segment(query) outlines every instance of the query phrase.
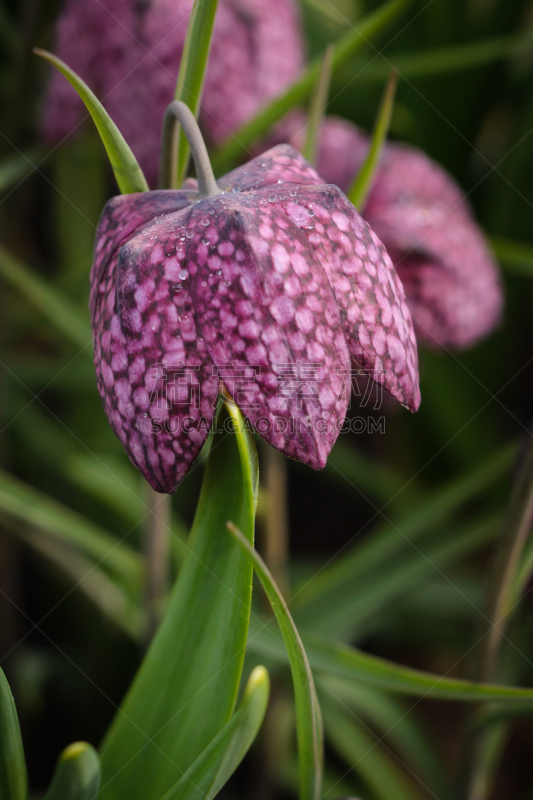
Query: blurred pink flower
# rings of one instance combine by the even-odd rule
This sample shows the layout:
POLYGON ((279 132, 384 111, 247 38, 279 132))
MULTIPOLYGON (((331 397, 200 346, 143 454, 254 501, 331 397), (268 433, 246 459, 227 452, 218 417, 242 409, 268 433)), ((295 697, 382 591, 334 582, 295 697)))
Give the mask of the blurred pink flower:
MULTIPOLYGON (((388 144, 385 148, 363 215, 387 248, 404 286, 418 338, 435 347, 467 348, 488 334, 499 323, 503 301, 499 271, 463 193, 448 173, 418 149, 402 144, 388 144)), ((333 183, 347 192, 367 153, 369 141, 367 136, 350 122, 334 117, 326 117, 320 135, 317 170, 327 183, 333 183)), ((275 141, 289 141, 298 148, 304 143, 306 116, 294 111, 276 130, 275 141)))
MULTIPOLYGON (((165 108, 172 100, 193 0, 67 0, 58 21, 54 52, 85 80, 101 100, 133 150, 151 186, 157 182, 161 125, 165 108)), ((293 0, 220 0, 218 8, 203 98, 201 122, 207 137, 216 142, 222 140, 252 116, 264 102, 281 92, 298 74, 304 63, 304 49, 297 3, 293 0)), ((44 103, 42 126, 45 138, 57 142, 73 133, 87 114, 73 89, 60 73, 53 73, 44 103)))

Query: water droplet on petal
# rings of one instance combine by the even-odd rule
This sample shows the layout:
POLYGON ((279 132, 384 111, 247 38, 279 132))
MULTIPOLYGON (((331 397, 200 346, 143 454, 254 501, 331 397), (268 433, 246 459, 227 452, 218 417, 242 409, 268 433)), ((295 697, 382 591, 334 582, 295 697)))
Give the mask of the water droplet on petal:
POLYGON ((205 227, 206 227, 210 224, 210 220, 207 218, 205 218, 201 220, 201 224, 205 227))
POLYGON ((188 277, 188 271, 186 270, 181 270, 178 276, 180 279, 181 280, 186 280, 188 277))
POLYGON ((202 244, 206 246, 208 246, 210 244, 210 240, 206 237, 205 236, 202 240, 202 244))
POLYGON ((186 235, 186 236, 188 239, 192 239, 194 236, 194 231, 192 230, 187 230, 186 235))
POLYGON ((232 192, 235 193, 239 193, 240 191, 240 187, 235 186, 232 188, 232 192))
POLYGON ((298 191, 294 190, 290 192, 290 196, 292 197, 296 197, 297 196, 297 192, 298 191))

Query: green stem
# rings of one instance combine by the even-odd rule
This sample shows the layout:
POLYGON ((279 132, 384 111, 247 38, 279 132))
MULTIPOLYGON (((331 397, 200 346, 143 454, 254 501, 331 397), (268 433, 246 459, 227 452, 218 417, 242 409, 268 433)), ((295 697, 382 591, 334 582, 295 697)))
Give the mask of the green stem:
POLYGON ((198 200, 204 199, 224 193, 217 185, 203 138, 195 118, 188 106, 180 101, 173 101, 167 108, 164 119, 163 130, 160 188, 178 188, 173 185, 176 169, 176 162, 177 150, 175 145, 178 131, 178 125, 181 125, 188 142, 195 165, 198 184, 198 200))

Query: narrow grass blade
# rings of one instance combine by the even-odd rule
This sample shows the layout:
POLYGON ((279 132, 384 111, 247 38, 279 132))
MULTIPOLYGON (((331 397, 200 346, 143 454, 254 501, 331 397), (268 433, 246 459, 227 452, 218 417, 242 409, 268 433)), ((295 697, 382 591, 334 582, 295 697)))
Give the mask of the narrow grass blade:
MULTIPOLYGON (((139 588, 141 573, 141 565, 137 554, 130 548, 86 518, 0 469, 0 515, 6 515, 33 529, 44 532, 55 541, 76 547, 80 551, 91 557, 94 561, 99 562, 135 593, 139 588)), ((31 543, 31 532, 26 535, 31 543)))
POLYGON ((179 781, 165 796, 162 800, 211 800, 219 793, 241 762, 255 739, 263 721, 269 697, 269 679, 267 670, 260 666, 253 670, 247 683, 241 703, 230 720, 179 781))
POLYGON ((407 774, 400 766, 402 762, 383 746, 379 736, 372 734, 369 729, 344 707, 320 695, 324 710, 324 723, 328 741, 355 773, 360 776, 376 800, 421 800, 428 795, 418 789, 413 781, 409 779, 407 774))
MULTIPOLYGON (((209 56, 218 0, 195 0, 189 21, 177 82, 174 99, 183 102, 190 108, 194 115, 198 117, 209 56)), ((176 145, 175 167, 173 188, 179 188, 187 176, 190 154, 189 145, 180 127, 175 137, 176 145)))
POLYGON ((120 191, 124 194, 148 191, 148 186, 146 180, 136 159, 117 127, 103 106, 86 84, 61 60, 49 52, 34 47, 34 53, 47 61, 57 68, 72 85, 84 103, 96 126, 108 155, 120 191))
POLYGON ((21 182, 35 169, 35 165, 41 157, 42 153, 36 149, 6 158, 0 162, 0 192, 4 192, 14 187, 21 182))
POLYGON ((392 66, 406 79, 417 79, 447 74, 475 68, 501 60, 518 56, 533 49, 533 34, 530 30, 522 34, 495 38, 405 54, 393 55, 382 60, 378 57, 375 62, 364 66, 358 78, 361 82, 381 82, 386 78, 392 66))
POLYGON ((308 112, 308 121, 305 141, 302 150, 302 154, 307 161, 313 165, 316 164, 319 142, 319 137, 320 129, 325 113, 327 105, 330 87, 333 52, 333 46, 329 44, 323 58, 320 74, 312 96, 308 112))
POLYGON ((316 800, 320 795, 323 760, 323 740, 321 716, 311 671, 306 653, 285 601, 263 561, 244 536, 232 522, 228 522, 227 527, 252 564, 267 595, 281 630, 289 660, 292 674, 296 707, 296 722, 299 757, 300 791, 300 800, 316 800))
POLYGON ((17 712, 10 688, 4 673, 0 667, 0 797, 4 800, 27 800, 27 778, 24 754, 17 712))
POLYGON ((384 92, 378 112, 371 139, 369 151, 347 194, 348 197, 358 211, 362 212, 373 183, 374 178, 377 171, 390 126, 399 74, 396 70, 392 70, 384 92))
MULTIPOLYGON (((224 143, 214 151, 212 161, 214 170, 219 173, 227 171, 259 136, 264 135, 269 128, 277 122, 290 110, 306 101, 316 84, 322 68, 322 57, 318 57, 311 64, 299 80, 292 84, 286 92, 272 101, 249 122, 239 129, 224 143)), ((334 46, 332 62, 332 71, 333 75, 373 38, 390 26, 409 4, 411 0, 390 0, 381 8, 364 18, 338 39, 334 46)))
POLYGON ((415 715, 399 699, 377 689, 350 681, 329 677, 321 677, 320 685, 330 696, 331 702, 337 701, 356 713, 362 722, 369 724, 379 735, 379 739, 389 743, 408 768, 418 775, 439 800, 451 800, 453 793, 451 783, 447 778, 436 754, 432 747, 427 731, 418 722, 415 715))
POLYGON ((341 584, 336 593, 330 593, 321 613, 313 605, 313 611, 301 609, 294 617, 300 628, 310 630, 347 641, 351 641, 367 632, 373 621, 379 621, 379 615, 398 601, 409 596, 413 586, 419 587, 461 559, 474 552, 495 538, 501 525, 501 517, 492 515, 460 526, 452 526, 425 546, 413 548, 406 539, 405 553, 400 554, 388 564, 384 564, 349 584, 341 584))
POLYGON ((533 278, 533 245, 526 243, 518 242, 507 239, 493 237, 490 242, 495 255, 501 265, 510 270, 526 277, 533 278))
POLYGON ((395 528, 388 524, 383 525, 361 544, 355 544, 332 564, 301 588, 292 605, 293 609, 306 607, 306 613, 313 614, 313 609, 320 616, 330 600, 346 587, 353 587, 361 577, 369 574, 370 570, 377 569, 398 557, 408 540, 412 543, 417 542, 448 520, 465 503, 480 495, 508 472, 516 456, 518 446, 514 444, 504 448, 493 456, 432 492, 426 492, 424 500, 419 502, 414 510, 395 520, 395 528), (398 529, 402 532, 403 536, 398 534, 398 529))
POLYGON ((237 519, 248 540, 252 542, 258 477, 255 446, 236 407, 230 407, 217 422, 218 431, 213 438, 186 558, 173 591, 163 620, 140 669, 104 741, 101 751, 103 778, 100 800, 160 800, 186 772, 231 718, 241 677, 250 612, 252 580, 252 566, 237 544, 228 539, 226 524, 228 518, 237 519), (228 419, 233 420, 236 433, 226 433, 228 419))
POLYGON ((98 755, 92 746, 84 742, 77 742, 72 744, 64 750, 59 759, 49 788, 43 800, 97 800, 101 778, 100 765, 98 755))
MULTIPOLYGON (((316 672, 370 685, 398 694, 442 700, 453 700, 465 702, 491 701, 510 707, 520 704, 533 707, 533 689, 479 683, 448 677, 408 668, 385 659, 377 657, 336 641, 314 634, 303 634, 302 638, 312 669, 316 672)), ((249 650, 258 656, 282 664, 287 664, 287 655, 279 640, 270 633, 264 624, 254 621, 250 629, 249 650)))
POLYGON ((0 276, 27 299, 57 330, 79 348, 87 351, 87 355, 92 358, 91 333, 87 314, 84 309, 78 309, 56 289, 51 286, 36 273, 10 254, 0 246, 0 276))

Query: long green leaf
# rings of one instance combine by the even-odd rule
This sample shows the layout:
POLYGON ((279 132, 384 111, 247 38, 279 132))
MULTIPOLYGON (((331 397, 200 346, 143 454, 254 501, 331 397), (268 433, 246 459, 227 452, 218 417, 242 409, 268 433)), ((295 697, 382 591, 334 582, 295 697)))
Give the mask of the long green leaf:
POLYGON ((380 744, 379 737, 374 735, 354 716, 344 707, 332 702, 321 695, 324 712, 324 721, 327 738, 353 771, 359 774, 377 800, 422 800, 423 795, 402 769, 398 760, 380 744))
POLYGON ((265 715, 269 694, 269 679, 267 670, 263 667, 256 667, 251 673, 240 705, 230 720, 179 781, 165 796, 162 800, 212 800, 224 786, 241 762, 256 737, 265 715))
MULTIPOLYGON (((194 115, 198 117, 208 63, 218 0, 195 0, 189 21, 177 82, 174 99, 183 102, 190 108, 194 115)), ((177 152, 176 159, 176 173, 173 187, 178 189, 186 178, 190 157, 190 148, 185 136, 180 128, 177 134, 176 141, 177 152)))
POLYGON ((236 434, 224 432, 224 419, 219 421, 210 452, 189 544, 190 550, 176 583, 164 618, 132 686, 102 745, 103 783, 100 800, 159 800, 184 774, 229 720, 233 711, 242 670, 251 603, 252 568, 247 558, 229 538, 225 527, 228 519, 236 519, 245 532, 248 540, 253 541, 254 516, 257 493, 257 456, 253 441, 246 431, 239 411, 232 405, 228 412, 236 427, 236 434))
MULTIPOLYGON (((0 469, 0 514, 5 514, 19 522, 43 532, 55 540, 75 547, 92 558, 118 577, 134 592, 138 589, 141 575, 141 566, 138 556, 133 550, 81 515, 5 472, 0 469)), ((31 531, 26 537, 31 537, 31 531)))
POLYGON ((347 680, 327 676, 321 678, 319 689, 323 688, 330 696, 331 702, 338 701, 361 717, 379 733, 379 739, 383 738, 390 743, 406 765, 420 777, 440 800, 451 799, 453 793, 450 783, 447 779, 437 757, 430 744, 428 734, 399 699, 372 687, 347 680))
POLYGON ((501 523, 500 517, 491 516, 460 526, 450 526, 449 531, 422 547, 413 548, 407 543, 405 553, 351 583, 341 583, 336 593, 330 593, 324 602, 321 614, 314 603, 312 609, 303 609, 294 616, 299 627, 311 629, 319 633, 349 641, 365 632, 372 621, 377 619, 380 612, 400 598, 409 596, 413 586, 420 586, 455 562, 478 549, 496 536, 501 523))
POLYGON ((56 289, 50 285, 31 269, 7 252, 4 248, 0 246, 0 275, 5 280, 26 298, 34 307, 38 309, 57 330, 92 357, 92 350, 90 346, 92 338, 87 314, 84 309, 78 309, 56 289))
MULTIPOLYGON (((417 670, 365 653, 357 649, 321 636, 303 633, 302 638, 313 671, 379 687, 393 693, 442 700, 454 700, 466 702, 474 702, 488 700, 504 704, 521 704, 533 705, 533 689, 486 684, 446 677, 417 670)), ((265 625, 256 620, 250 625, 249 650, 255 654, 281 664, 287 664, 287 656, 283 645, 268 629, 265 625)))
POLYGON ((296 722, 299 756, 300 800, 316 800, 320 795, 323 764, 323 741, 321 715, 312 674, 304 647, 285 601, 266 565, 248 541, 232 522, 228 522, 228 528, 253 565, 276 616, 283 638, 289 659, 293 681, 296 709, 296 722))
POLYGON ((96 126, 108 155, 120 191, 124 194, 148 191, 148 185, 136 159, 119 130, 101 103, 85 83, 62 61, 51 53, 34 47, 34 53, 46 60, 58 69, 72 85, 84 103, 96 126))
POLYGON ((38 162, 42 155, 37 149, 6 158, 0 162, 0 192, 4 192, 13 187, 16 183, 21 182, 31 172, 36 168, 36 162, 38 162))
POLYGON ((381 157, 388 133, 392 116, 398 79, 398 72, 393 70, 386 85, 377 116, 372 135, 368 154, 348 191, 347 196, 358 211, 362 212, 373 182, 381 157))
POLYGON ((432 492, 426 492, 425 498, 416 505, 415 510, 401 517, 393 526, 387 523, 361 544, 356 543, 333 563, 301 588, 291 604, 294 609, 306 608, 305 613, 321 615, 331 599, 356 584, 360 576, 367 576, 372 569, 377 569, 395 559, 405 546, 407 541, 416 542, 447 520, 464 503, 479 495, 507 472, 516 455, 517 449, 515 444, 498 451, 491 459, 484 459, 483 463, 454 479, 448 484, 432 492))
MULTIPOLYGON (((294 107, 306 101, 317 83, 322 67, 322 57, 318 57, 311 64, 302 76, 282 95, 276 98, 257 114, 254 118, 239 129, 213 153, 212 163, 215 171, 219 173, 227 170, 258 137, 265 134, 268 129, 294 107)), ((407 7, 411 0, 390 0, 385 5, 362 20, 338 39, 334 46, 332 64, 333 75, 373 38, 387 28, 407 7)))
POLYGON ((4 800, 26 800, 27 794, 27 778, 25 760, 17 712, 10 688, 4 673, 0 667, 0 797, 4 800))
POLYGON ((308 114, 307 130, 304 145, 302 149, 302 155, 310 164, 315 165, 318 151, 320 127, 326 111, 331 79, 331 73, 333 54, 333 46, 329 44, 323 58, 321 71, 310 102, 308 114))
MULTIPOLYGON (((533 33, 529 30, 523 34, 494 38, 483 41, 464 43, 456 45, 405 54, 391 55, 382 60, 378 59, 367 66, 362 64, 357 81, 366 82, 380 82, 387 78, 392 65, 404 79, 417 79, 475 68, 499 60, 518 56, 531 50, 533 46, 533 33)), ((345 76, 343 71, 338 80, 354 76, 352 72, 345 76)))
POLYGON ((502 265, 512 271, 527 277, 533 278, 533 245, 527 243, 514 241, 507 239, 493 237, 490 241, 496 257, 502 265))
POLYGON ((45 800, 97 800, 101 777, 99 758, 97 753, 92 746, 84 742, 75 742, 65 749, 59 758, 49 789, 45 796, 45 800))

